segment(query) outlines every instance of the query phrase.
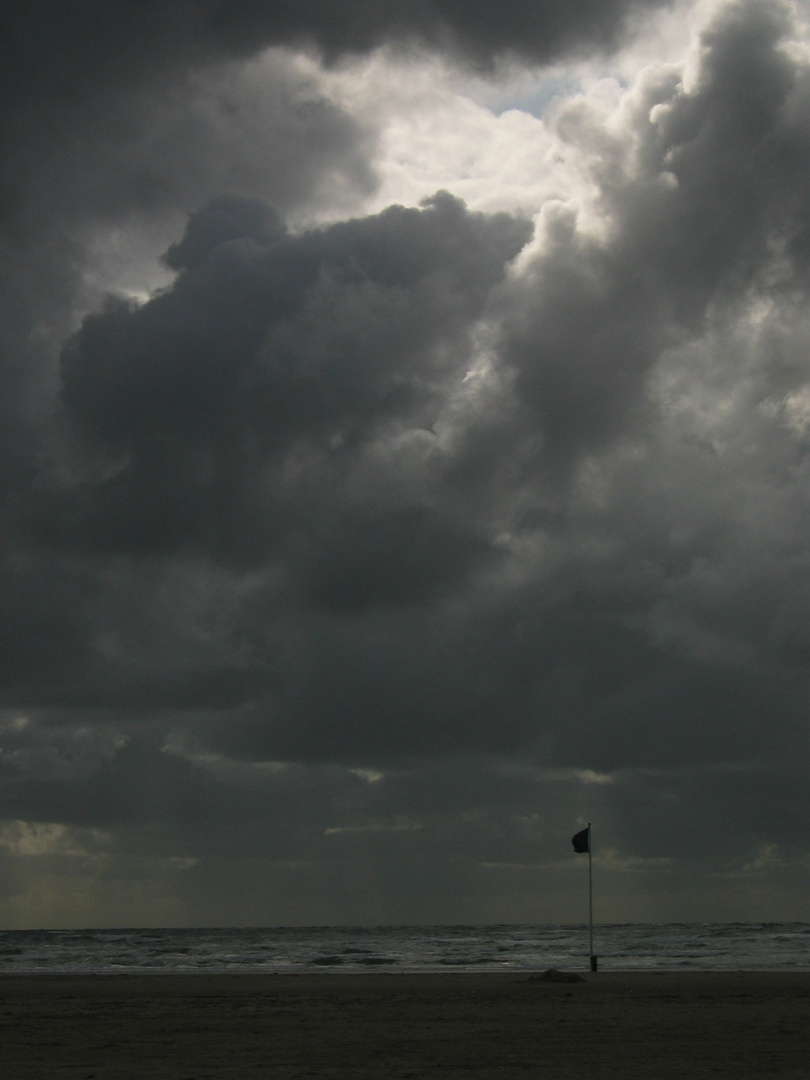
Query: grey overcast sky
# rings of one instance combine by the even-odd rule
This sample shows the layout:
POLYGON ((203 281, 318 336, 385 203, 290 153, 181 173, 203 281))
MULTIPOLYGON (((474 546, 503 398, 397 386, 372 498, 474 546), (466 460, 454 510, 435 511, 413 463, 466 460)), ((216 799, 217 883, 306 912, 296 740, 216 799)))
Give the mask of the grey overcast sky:
POLYGON ((3 927, 584 921, 588 870, 569 837, 593 820, 597 921, 807 919, 810 604, 810 8, 783 0, 546 0, 274 3, 257 0, 32 0, 3 15, 0 194, 2 269, 0 336, 0 923, 3 927))

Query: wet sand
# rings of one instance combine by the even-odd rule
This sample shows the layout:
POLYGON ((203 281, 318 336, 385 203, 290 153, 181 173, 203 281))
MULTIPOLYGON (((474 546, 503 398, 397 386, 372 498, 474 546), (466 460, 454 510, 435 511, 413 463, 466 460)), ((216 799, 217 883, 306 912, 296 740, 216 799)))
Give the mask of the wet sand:
POLYGON ((356 1078, 384 1080, 424 1077, 477 1078, 645 1078, 649 1080, 757 1077, 810 1079, 810 973, 598 973, 576 983, 553 983, 525 975, 478 974, 416 975, 405 974, 85 976, 0 976, 0 1076, 5 1080, 201 1080, 205 1078, 356 1078))

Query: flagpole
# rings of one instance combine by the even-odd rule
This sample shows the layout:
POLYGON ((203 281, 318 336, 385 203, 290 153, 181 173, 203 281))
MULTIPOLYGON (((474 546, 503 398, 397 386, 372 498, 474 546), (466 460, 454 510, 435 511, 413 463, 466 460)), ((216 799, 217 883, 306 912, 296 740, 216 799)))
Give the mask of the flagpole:
POLYGON ((594 953, 593 934, 593 897, 592 874, 592 841, 591 824, 589 821, 588 826, 588 844, 589 866, 589 922, 590 944, 590 965, 592 973, 597 971, 597 958, 594 953))
POLYGON ((589 878, 589 930, 590 952, 590 966, 592 973, 597 971, 597 958, 594 952, 593 929, 593 897, 591 823, 589 822, 586 828, 578 831, 572 839, 574 850, 577 854, 588 852, 589 878))

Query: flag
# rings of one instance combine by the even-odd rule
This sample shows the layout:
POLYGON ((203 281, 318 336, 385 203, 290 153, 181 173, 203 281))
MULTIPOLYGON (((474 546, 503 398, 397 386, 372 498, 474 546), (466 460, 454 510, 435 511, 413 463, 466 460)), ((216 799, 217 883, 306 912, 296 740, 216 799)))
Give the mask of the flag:
POLYGON ((574 835, 572 843, 576 853, 588 853, 590 850, 590 838, 589 834, 590 826, 574 835))

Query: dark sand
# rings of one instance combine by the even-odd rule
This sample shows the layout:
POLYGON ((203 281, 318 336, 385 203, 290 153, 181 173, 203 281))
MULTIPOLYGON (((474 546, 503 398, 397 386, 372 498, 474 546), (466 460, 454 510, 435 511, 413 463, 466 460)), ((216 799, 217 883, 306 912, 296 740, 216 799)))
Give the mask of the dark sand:
POLYGON ((810 972, 784 973, 599 973, 574 984, 544 982, 524 975, 481 974, 413 975, 404 974, 87 976, 0 976, 0 1077, 4 1080, 119 1080, 201 1080, 205 1078, 466 1078, 647 1078, 810 1078, 810 972))

